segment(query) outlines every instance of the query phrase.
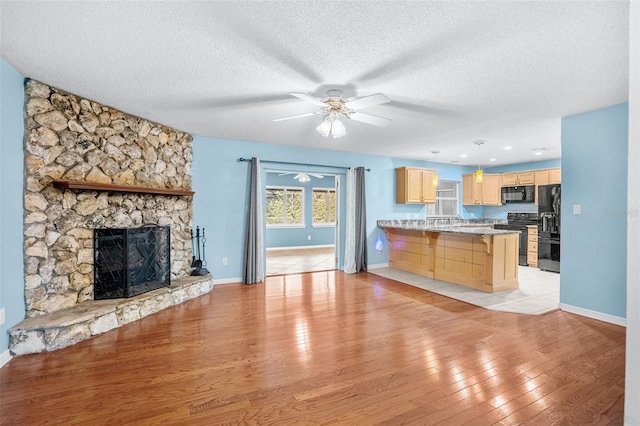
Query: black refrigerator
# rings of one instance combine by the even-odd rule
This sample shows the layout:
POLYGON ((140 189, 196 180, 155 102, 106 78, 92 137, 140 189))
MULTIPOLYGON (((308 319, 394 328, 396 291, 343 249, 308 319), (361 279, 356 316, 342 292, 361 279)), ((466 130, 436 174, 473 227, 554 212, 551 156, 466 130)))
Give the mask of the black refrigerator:
POLYGON ((538 212, 539 216, 538 233, 538 268, 548 271, 556 272, 560 272, 560 254, 561 232, 561 184, 553 184, 551 185, 542 185, 538 186, 538 212))

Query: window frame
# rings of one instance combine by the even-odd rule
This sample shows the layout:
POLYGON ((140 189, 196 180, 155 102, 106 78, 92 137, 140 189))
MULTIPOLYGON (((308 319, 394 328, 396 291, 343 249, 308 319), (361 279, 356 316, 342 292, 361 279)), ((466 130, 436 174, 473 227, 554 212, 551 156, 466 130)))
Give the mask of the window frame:
POLYGON ((288 186, 274 185, 270 185, 265 187, 265 222, 267 228, 306 228, 305 213, 305 188, 302 186, 288 186), (267 219, 266 215, 267 203, 266 198, 268 190, 284 190, 283 200, 286 200, 286 195, 287 190, 301 191, 302 215, 302 223, 286 223, 286 201, 283 204, 282 218, 285 222, 276 224, 271 224, 267 223, 267 219))
POLYGON ((334 215, 337 219, 337 193, 336 188, 326 187, 312 187, 312 197, 311 201, 312 205, 311 214, 312 227, 336 227, 336 221, 332 222, 315 222, 313 209, 314 195, 316 191, 321 191, 326 193, 330 192, 334 192, 334 197, 336 204, 335 208, 334 215))
POLYGON ((460 181, 443 179, 445 180, 439 180, 438 187, 442 183, 447 182, 455 184, 456 197, 441 197, 437 193, 448 192, 451 190, 440 190, 439 192, 436 187, 436 203, 427 205, 427 217, 448 217, 452 215, 460 215, 460 189, 461 183, 460 181), (441 215, 436 213, 439 200, 455 201, 456 210, 454 213, 441 215))

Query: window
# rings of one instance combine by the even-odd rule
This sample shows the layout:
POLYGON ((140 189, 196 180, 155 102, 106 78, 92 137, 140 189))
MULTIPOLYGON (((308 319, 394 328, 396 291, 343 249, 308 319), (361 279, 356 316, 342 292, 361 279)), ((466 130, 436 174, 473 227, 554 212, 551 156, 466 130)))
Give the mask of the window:
POLYGON ((335 225, 336 219, 336 194, 334 189, 313 189, 313 225, 335 225))
POLYGON ((432 205, 427 205, 427 216, 442 216, 459 215, 459 207, 458 192, 459 182, 453 181, 440 180, 436 189, 436 203, 432 205))
POLYGON ((304 188, 274 187, 267 187, 266 192, 266 222, 267 226, 304 226, 304 205, 303 201, 304 197, 304 188))

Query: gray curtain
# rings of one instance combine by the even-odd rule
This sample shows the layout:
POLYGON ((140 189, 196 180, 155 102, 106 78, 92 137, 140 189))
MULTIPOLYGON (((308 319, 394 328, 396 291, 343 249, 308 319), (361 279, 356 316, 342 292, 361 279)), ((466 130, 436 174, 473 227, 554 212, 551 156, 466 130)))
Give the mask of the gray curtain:
POLYGON ((357 167, 355 170, 355 209, 354 213, 355 225, 355 268, 356 272, 367 272, 367 240, 366 217, 365 177, 365 167, 357 167))
POLYGON ((251 163, 248 200, 248 210, 246 228, 244 252, 243 284, 253 284, 264 280, 264 258, 263 235, 263 222, 260 171, 260 162, 258 158, 253 157, 251 163))

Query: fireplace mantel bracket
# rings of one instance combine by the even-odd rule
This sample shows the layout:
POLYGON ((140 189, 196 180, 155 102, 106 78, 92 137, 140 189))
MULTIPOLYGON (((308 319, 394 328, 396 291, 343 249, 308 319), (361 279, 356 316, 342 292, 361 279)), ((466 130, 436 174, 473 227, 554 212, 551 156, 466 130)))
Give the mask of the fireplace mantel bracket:
POLYGON ((55 180, 51 182, 53 186, 59 189, 85 190, 98 191, 123 192, 145 194, 173 195, 178 196, 193 196, 195 192, 186 190, 178 189, 157 188, 140 186, 128 185, 108 184, 91 182, 58 180, 55 180))

